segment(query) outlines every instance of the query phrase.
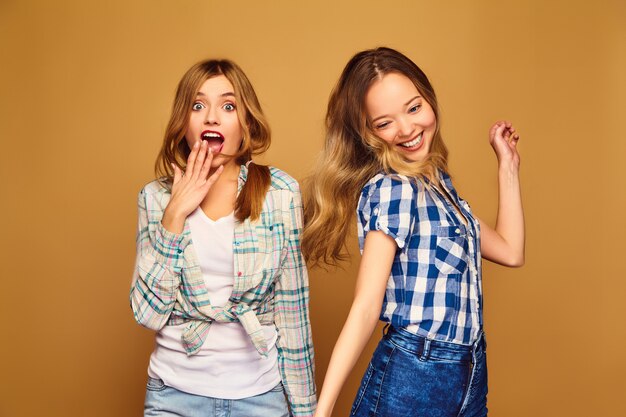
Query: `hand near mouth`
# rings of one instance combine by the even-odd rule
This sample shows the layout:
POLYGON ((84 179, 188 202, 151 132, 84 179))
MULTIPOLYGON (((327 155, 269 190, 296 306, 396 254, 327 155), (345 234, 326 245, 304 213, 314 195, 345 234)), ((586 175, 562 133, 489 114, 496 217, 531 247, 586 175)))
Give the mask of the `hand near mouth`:
POLYGON ((206 141, 198 141, 193 147, 187 161, 187 168, 184 174, 178 166, 172 164, 174 171, 174 176, 170 200, 164 212, 162 220, 162 224, 165 229, 173 233, 182 233, 185 219, 199 206, 206 196, 209 190, 219 177, 223 170, 223 166, 218 167, 213 174, 209 176, 213 154, 206 141))

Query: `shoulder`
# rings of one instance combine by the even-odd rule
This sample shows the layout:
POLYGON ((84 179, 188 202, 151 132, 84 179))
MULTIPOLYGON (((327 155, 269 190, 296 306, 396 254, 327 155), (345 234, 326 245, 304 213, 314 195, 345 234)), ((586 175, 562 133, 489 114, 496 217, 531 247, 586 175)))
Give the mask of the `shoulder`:
POLYGON ((156 179, 143 186, 140 192, 141 195, 150 196, 166 193, 169 195, 170 191, 160 179, 156 179))
POLYGON ((275 167, 269 166, 270 174, 271 176, 270 191, 285 191, 295 193, 300 193, 300 188, 298 183, 295 179, 285 172, 275 167))
POLYGON ((404 175, 392 173, 378 173, 367 182, 364 186, 361 193, 361 197, 366 197, 371 196, 376 193, 381 194, 386 194, 390 196, 404 197, 405 198, 414 194, 418 189, 418 183, 419 181, 414 178, 404 175))
POLYGON ((171 194, 170 190, 164 183, 158 179, 150 182, 145 185, 140 191, 138 197, 140 204, 147 204, 151 202, 155 202, 159 203, 165 200, 169 200, 171 194))

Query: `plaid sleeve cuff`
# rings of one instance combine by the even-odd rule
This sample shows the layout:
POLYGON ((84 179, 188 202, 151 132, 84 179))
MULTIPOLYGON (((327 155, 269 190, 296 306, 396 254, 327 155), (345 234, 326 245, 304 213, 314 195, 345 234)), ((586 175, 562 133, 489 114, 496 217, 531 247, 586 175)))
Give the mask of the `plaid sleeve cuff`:
POLYGON ((317 399, 315 395, 310 396, 301 397, 299 396, 291 396, 290 399, 291 412, 291 416, 296 417, 313 417, 317 403, 317 399))
POLYGON ((159 222, 155 231, 155 242, 154 246, 157 256, 162 263, 175 270, 180 270, 182 267, 184 256, 184 252, 190 240, 182 233, 180 234, 173 233, 165 229, 160 222, 159 222))

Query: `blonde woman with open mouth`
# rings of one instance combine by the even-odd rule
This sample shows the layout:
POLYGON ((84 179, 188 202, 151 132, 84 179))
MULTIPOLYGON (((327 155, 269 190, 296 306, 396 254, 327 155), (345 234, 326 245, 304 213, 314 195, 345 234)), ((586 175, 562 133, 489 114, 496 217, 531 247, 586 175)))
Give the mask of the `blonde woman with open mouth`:
POLYGON ((207 60, 194 65, 180 81, 160 154, 156 162, 157 180, 147 184, 139 194, 139 217, 136 266, 131 288, 130 299, 135 318, 141 325, 157 331, 155 347, 150 358, 144 416, 207 416, 254 417, 312 416, 316 401, 314 379, 314 358, 308 311, 308 276, 301 252, 302 204, 297 182, 279 169, 255 164, 251 156, 264 152, 270 146, 270 130, 250 81, 237 65, 227 60, 207 60))

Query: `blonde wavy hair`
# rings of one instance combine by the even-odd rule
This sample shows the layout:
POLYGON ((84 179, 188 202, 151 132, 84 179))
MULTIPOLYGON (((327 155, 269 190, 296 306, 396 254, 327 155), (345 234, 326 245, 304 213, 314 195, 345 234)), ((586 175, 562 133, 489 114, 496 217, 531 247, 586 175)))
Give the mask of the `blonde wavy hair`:
POLYGON ((311 176, 306 179, 304 187, 305 226, 302 238, 302 252, 311 266, 324 264, 335 265, 346 258, 345 241, 354 217, 360 192, 367 181, 379 172, 395 173, 411 177, 418 181, 426 179, 437 182, 440 170, 447 171, 447 160, 448 152, 439 131, 439 110, 434 89, 423 71, 401 52, 384 47, 358 52, 347 64, 330 96, 326 117, 326 137, 324 145, 311 176), (392 146, 374 134, 365 106, 366 95, 373 83, 389 73, 399 73, 409 78, 432 108, 437 121, 437 126, 428 156, 422 162, 409 162, 392 146))
MULTIPOLYGON (((199 62, 190 68, 184 75, 178 85, 169 122, 166 129, 162 146, 155 163, 155 174, 165 186, 170 187, 173 181, 172 162, 183 170, 186 168, 187 159, 191 151, 185 138, 185 133, 188 127, 193 104, 200 88, 207 79, 222 75, 232 84, 237 104, 236 111, 243 133, 242 146, 235 155, 227 155, 234 158, 238 164, 244 164, 251 160, 253 155, 261 154, 269 148, 271 141, 271 132, 251 83, 241 68, 232 61, 224 59, 220 60, 213 59, 199 62)), ((237 198, 235 205, 235 216, 240 222, 247 218, 254 220, 260 216, 263 202, 271 181, 270 171, 266 166, 250 163, 246 183, 237 198)))

